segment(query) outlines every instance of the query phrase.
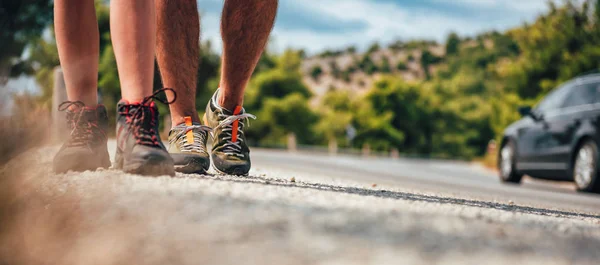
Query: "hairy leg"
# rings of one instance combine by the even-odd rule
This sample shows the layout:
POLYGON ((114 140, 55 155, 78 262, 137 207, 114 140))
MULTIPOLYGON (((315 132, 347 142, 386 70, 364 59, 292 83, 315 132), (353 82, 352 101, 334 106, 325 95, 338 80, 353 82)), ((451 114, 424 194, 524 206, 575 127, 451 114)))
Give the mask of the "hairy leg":
POLYGON ((97 83, 99 56, 99 31, 94 6, 94 0, 54 0, 55 32, 60 61, 64 76, 67 92, 68 99, 72 101, 81 101, 88 106, 93 107, 97 105, 97 83))
POLYGON ((118 68, 122 98, 131 102, 139 102, 145 97, 151 95, 153 86, 154 55, 155 39, 155 22, 154 5, 153 1, 112 0, 110 11, 111 35, 118 68))
POLYGON ((243 96, 245 88, 267 43, 269 35, 273 27, 278 4, 278 0, 226 0, 224 5, 221 23, 221 33, 223 40, 223 52, 222 61, 219 104, 229 110, 234 110, 236 106, 241 106, 243 102, 243 96))
MULTIPOLYGON (((169 106, 171 111, 172 127, 184 122, 184 117, 188 116, 191 117, 193 122, 200 122, 195 104, 196 98, 197 76, 199 64, 199 48, 200 26, 196 0, 156 0, 157 26, 156 56, 164 86, 175 90, 178 96, 176 101, 169 106)), ((170 92, 168 100, 172 100, 170 92)))

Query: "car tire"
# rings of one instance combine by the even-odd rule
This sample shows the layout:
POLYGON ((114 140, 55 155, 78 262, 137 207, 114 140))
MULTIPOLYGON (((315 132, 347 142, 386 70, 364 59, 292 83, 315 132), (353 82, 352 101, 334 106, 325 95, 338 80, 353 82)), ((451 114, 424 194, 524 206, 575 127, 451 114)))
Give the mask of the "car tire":
POLYGON ((511 183, 518 184, 521 182, 523 175, 518 172, 516 168, 516 150, 514 142, 512 140, 508 140, 502 147, 498 159, 498 167, 500 180, 505 183, 511 183))
POLYGON ((583 192, 587 192, 600 193, 600 182, 598 179, 598 160, 599 156, 597 144, 592 140, 586 140, 578 149, 575 154, 575 158, 573 164, 573 177, 577 190, 583 192))

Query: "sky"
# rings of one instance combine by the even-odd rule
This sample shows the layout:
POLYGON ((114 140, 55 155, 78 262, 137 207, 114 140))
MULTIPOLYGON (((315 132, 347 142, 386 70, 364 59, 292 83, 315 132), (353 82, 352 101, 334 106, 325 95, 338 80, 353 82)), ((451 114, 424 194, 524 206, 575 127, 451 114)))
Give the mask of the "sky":
MULTIPOLYGON (((312 54, 328 49, 338 49, 353 45, 363 49, 377 40, 384 44, 397 40, 424 39, 435 40, 443 42, 448 34, 453 31, 463 36, 472 36, 478 33, 491 30, 504 30, 534 21, 537 16, 548 9, 547 0, 280 0, 278 14, 272 36, 271 48, 279 52, 287 48, 301 48, 312 54)), ((219 27, 220 16, 223 0, 198 0, 199 8, 202 15, 202 38, 211 40, 220 48, 219 27)))

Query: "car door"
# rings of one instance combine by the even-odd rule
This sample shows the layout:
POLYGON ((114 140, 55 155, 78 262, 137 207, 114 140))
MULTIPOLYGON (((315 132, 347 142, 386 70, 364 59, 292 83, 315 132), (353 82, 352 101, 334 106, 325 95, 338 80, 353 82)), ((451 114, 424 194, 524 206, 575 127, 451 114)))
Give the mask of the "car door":
POLYGON ((597 96, 597 87, 595 82, 575 85, 568 95, 560 108, 548 114, 543 121, 546 138, 543 142, 544 147, 542 151, 542 160, 552 167, 561 170, 568 168, 571 151, 571 145, 574 139, 576 133, 583 124, 583 123, 595 110, 595 104, 597 96))
POLYGON ((519 157, 517 164, 517 168, 521 171, 527 173, 535 173, 539 171, 543 171, 556 169, 556 165, 550 163, 548 159, 548 154, 556 144, 552 138, 549 128, 551 123, 555 120, 555 114, 559 112, 574 86, 570 84, 566 84, 556 89, 546 96, 534 109, 527 125, 519 129, 518 134, 518 141, 517 146, 519 157))

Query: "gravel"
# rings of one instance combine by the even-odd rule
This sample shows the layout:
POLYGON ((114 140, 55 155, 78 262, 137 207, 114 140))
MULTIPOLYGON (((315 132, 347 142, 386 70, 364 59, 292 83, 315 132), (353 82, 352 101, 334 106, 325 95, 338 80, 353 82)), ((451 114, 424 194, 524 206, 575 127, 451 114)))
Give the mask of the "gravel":
POLYGON ((224 176, 215 174, 149 178, 110 170, 56 175, 48 171, 55 148, 44 148, 21 156, 2 169, 4 177, 18 177, 13 193, 10 229, 3 230, 0 247, 0 264, 317 264, 593 264, 600 260, 600 215, 522 206, 509 202, 505 204, 431 193, 425 194, 395 186, 357 182, 267 168, 253 168, 249 177, 224 176))

